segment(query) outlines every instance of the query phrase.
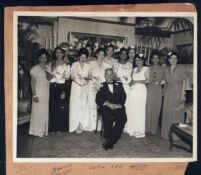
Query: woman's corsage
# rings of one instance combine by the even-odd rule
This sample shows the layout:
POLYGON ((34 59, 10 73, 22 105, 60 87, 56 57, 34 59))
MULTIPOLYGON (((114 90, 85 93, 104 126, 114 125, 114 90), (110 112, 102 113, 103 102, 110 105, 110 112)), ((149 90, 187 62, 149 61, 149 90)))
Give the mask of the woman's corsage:
POLYGON ((144 56, 143 53, 140 53, 139 56, 141 58, 144 56))
POLYGON ((78 73, 77 72, 74 76, 75 79, 78 84, 82 86, 86 84, 86 80, 78 73))
POLYGON ((65 70, 64 70, 62 65, 57 66, 56 68, 52 73, 53 76, 55 76, 55 78, 59 80, 63 78, 65 70))

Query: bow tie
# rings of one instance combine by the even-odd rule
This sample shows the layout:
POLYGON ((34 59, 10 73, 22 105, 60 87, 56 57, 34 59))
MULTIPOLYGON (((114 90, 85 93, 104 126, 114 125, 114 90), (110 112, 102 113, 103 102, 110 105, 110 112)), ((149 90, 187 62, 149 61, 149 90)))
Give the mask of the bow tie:
POLYGON ((107 84, 115 84, 112 82, 107 82, 107 84))

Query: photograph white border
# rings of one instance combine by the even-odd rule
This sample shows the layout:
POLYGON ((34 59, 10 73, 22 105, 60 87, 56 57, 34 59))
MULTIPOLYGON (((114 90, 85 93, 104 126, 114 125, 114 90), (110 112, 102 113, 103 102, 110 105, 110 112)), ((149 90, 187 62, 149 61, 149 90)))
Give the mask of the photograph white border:
POLYGON ((72 162, 129 162, 191 162, 197 160, 197 13, 195 12, 87 12, 53 11, 14 11, 13 14, 13 140, 13 162, 72 162), (193 17, 194 21, 194 47, 193 76, 194 81, 193 102, 193 156, 190 158, 17 158, 17 99, 17 88, 18 72, 17 74, 18 66, 18 59, 17 57, 18 53, 17 36, 18 16, 42 16, 46 17, 57 16, 65 17, 69 16, 78 17, 82 16, 83 17, 123 17, 121 16, 130 17, 141 17, 145 16, 156 17, 193 17))

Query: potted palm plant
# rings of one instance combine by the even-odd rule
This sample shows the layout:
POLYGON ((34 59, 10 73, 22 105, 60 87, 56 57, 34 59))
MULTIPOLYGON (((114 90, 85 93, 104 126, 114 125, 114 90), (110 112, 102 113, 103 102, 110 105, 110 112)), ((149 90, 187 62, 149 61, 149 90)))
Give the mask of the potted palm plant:
POLYGON ((28 112, 30 112, 31 100, 30 80, 29 71, 31 67, 36 61, 37 60, 36 55, 35 57, 37 51, 40 47, 39 43, 35 42, 35 40, 39 37, 37 31, 37 30, 39 26, 38 24, 33 18, 29 17, 18 17, 18 69, 18 121, 21 121, 24 115, 28 112))
POLYGON ((38 22, 31 17, 19 17, 18 20, 18 55, 19 63, 24 64, 27 68, 27 65, 33 62, 35 62, 35 56, 37 51, 40 47, 40 44, 34 41, 38 38, 39 38, 37 31, 37 30, 39 27, 39 26, 38 22))

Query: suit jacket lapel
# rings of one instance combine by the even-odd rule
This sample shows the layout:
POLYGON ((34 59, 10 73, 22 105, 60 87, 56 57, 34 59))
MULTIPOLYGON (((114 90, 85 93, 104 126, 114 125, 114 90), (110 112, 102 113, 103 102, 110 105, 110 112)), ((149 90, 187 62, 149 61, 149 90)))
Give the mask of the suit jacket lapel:
POLYGON ((115 94, 117 90, 117 84, 116 86, 114 81, 113 88, 113 94, 115 94))
POLYGON ((108 94, 109 88, 107 82, 104 83, 105 89, 105 93, 108 94))
POLYGON ((109 93, 113 95, 114 95, 116 91, 115 92, 116 89, 115 82, 113 82, 113 93, 111 92, 107 83, 107 81, 105 85, 106 85, 106 88, 108 92, 109 93))
POLYGON ((108 84, 106 82, 106 87, 107 93, 113 94, 112 93, 109 88, 108 84))

